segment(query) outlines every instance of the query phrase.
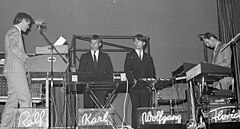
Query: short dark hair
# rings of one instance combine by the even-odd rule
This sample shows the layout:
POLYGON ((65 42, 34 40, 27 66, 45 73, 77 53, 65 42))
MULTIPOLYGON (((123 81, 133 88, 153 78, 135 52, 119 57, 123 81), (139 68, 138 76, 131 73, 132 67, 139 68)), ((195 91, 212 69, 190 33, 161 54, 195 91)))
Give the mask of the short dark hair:
POLYGON ((91 41, 92 40, 99 40, 97 41, 102 42, 102 40, 101 36, 100 36, 96 34, 92 35, 92 37, 90 39, 90 43, 91 41))
POLYGON ((217 36, 216 36, 212 33, 210 32, 208 32, 204 34, 199 34, 198 36, 202 42, 203 40, 204 39, 210 39, 212 37, 218 40, 217 36))
POLYGON ((23 12, 18 12, 20 13, 17 13, 13 21, 13 25, 15 25, 21 22, 22 22, 23 19, 27 20, 25 21, 30 21, 32 25, 33 21, 33 18, 29 15, 28 14, 23 12))
POLYGON ((137 34, 135 35, 133 40, 135 41, 135 39, 139 40, 140 41, 146 42, 147 41, 147 37, 142 34, 137 34))

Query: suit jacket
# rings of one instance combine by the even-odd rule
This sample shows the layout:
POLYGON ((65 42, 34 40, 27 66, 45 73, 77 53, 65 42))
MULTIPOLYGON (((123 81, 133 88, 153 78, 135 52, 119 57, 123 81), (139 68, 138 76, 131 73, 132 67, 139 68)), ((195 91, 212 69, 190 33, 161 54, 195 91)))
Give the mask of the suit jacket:
POLYGON ((25 61, 28 56, 26 55, 23 44, 22 36, 17 27, 15 26, 14 26, 6 33, 5 38, 5 53, 6 53, 4 69, 4 73, 9 72, 26 72, 25 65, 25 61))
POLYGON ((125 62, 124 66, 124 70, 127 74, 127 78, 130 79, 133 74, 133 76, 135 79, 144 78, 155 78, 155 69, 153 61, 151 56, 148 54, 144 52, 143 55, 142 60, 139 58, 135 50, 131 52, 126 54, 125 62))
POLYGON ((229 46, 226 48, 221 52, 221 49, 225 47, 227 45, 223 43, 219 43, 219 44, 214 52, 216 53, 214 54, 212 60, 212 64, 218 65, 221 66, 229 67, 230 69, 231 65, 231 60, 232 52, 230 47, 229 46))
POLYGON ((83 74, 78 77, 80 77, 79 80, 82 81, 112 81, 113 77, 113 68, 109 55, 100 51, 99 50, 99 54, 97 66, 96 70, 95 67, 91 52, 90 50, 89 52, 82 54, 80 60, 79 65, 78 72, 83 73, 83 74))

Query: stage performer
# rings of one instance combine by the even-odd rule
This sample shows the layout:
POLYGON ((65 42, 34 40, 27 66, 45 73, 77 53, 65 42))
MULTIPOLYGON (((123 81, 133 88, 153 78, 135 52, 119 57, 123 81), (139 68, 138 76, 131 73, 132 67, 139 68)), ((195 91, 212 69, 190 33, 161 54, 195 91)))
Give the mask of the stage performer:
POLYGON ((23 12, 18 12, 20 13, 17 13, 13 21, 13 27, 9 29, 5 36, 5 53, 4 74, 7 80, 8 86, 8 97, 3 113, 1 123, 1 128, 4 128, 9 129, 13 127, 13 124, 15 115, 14 110, 18 105, 18 103, 20 107, 31 107, 32 105, 32 101, 27 79, 26 75, 25 62, 27 57, 28 57, 26 53, 25 52, 24 45, 22 37, 22 32, 27 32, 33 22, 33 20, 31 16, 23 12))
MULTIPOLYGON (((100 47, 101 49, 102 44, 102 40, 100 36, 98 35, 94 35, 90 38, 90 42, 89 44, 91 49, 89 52, 82 54, 80 60, 78 70, 79 73, 83 73, 85 75, 80 75, 79 81, 112 81, 113 79, 113 68, 111 60, 109 55, 106 53, 101 52, 100 47)), ((85 92, 84 95, 84 108, 97 108, 97 107, 91 99, 88 92, 85 92)), ((106 101, 107 93, 107 91, 93 91, 96 96, 99 100, 102 105, 104 105, 106 101)))
POLYGON ((124 70, 127 74, 127 78, 128 78, 130 82, 132 77, 130 76, 133 76, 135 84, 131 87, 130 87, 129 91, 132 104, 132 128, 137 129, 137 119, 138 121, 137 114, 137 108, 142 107, 149 107, 150 105, 150 94, 149 90, 146 85, 139 83, 138 80, 144 78, 155 78, 155 70, 153 61, 152 57, 148 54, 144 52, 144 44, 145 46, 147 39, 148 41, 148 37, 141 34, 137 34, 136 36, 135 34, 133 41, 134 47, 135 49, 131 52, 126 54, 125 62, 124 66, 124 70))
MULTIPOLYGON (((213 33, 209 32, 208 32, 204 34, 201 34, 198 36, 200 39, 208 48, 213 49, 212 64, 226 67, 231 68, 231 64, 232 52, 230 46, 224 47, 228 44, 220 42, 218 39, 213 33), (226 49, 223 49, 224 48, 226 49)), ((233 78, 231 77, 225 77, 222 79, 218 81, 220 82, 216 82, 213 84, 213 88, 216 88, 220 90, 230 90, 231 88, 233 78)))

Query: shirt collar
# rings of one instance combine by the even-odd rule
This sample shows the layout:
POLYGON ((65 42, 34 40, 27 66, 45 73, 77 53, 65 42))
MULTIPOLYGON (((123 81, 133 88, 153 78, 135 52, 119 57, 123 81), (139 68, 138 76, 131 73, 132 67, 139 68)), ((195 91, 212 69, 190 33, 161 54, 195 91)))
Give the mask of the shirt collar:
POLYGON ((214 48, 214 51, 216 51, 220 43, 219 41, 214 48))
MULTIPOLYGON (((97 56, 99 54, 99 50, 96 50, 95 53, 97 56)), ((92 49, 91 52, 92 56, 94 53, 94 51, 92 49)))
POLYGON ((140 51, 142 56, 143 53, 143 50, 141 50, 135 49, 136 52, 139 56, 140 51))
POLYGON ((17 25, 13 25, 19 30, 19 31, 21 35, 21 30, 17 25))

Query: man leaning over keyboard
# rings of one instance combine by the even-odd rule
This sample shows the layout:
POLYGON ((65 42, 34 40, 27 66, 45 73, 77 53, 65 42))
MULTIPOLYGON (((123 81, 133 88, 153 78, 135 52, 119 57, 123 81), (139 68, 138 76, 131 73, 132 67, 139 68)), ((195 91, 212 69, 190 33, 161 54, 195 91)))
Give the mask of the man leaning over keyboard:
MULTIPOLYGON (((231 68, 231 60, 232 52, 230 46, 225 46, 228 44, 220 42, 218 39, 213 33, 207 32, 208 33, 198 35, 200 39, 209 49, 213 49, 212 62, 211 62, 212 64, 226 67, 231 68)), ((232 90, 233 77, 225 77, 224 78, 218 81, 213 83, 213 88, 215 88, 221 90, 232 90)))

